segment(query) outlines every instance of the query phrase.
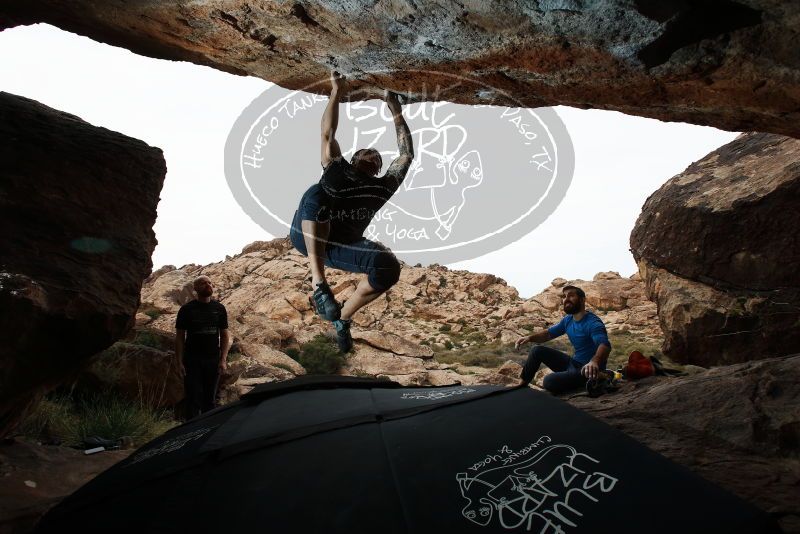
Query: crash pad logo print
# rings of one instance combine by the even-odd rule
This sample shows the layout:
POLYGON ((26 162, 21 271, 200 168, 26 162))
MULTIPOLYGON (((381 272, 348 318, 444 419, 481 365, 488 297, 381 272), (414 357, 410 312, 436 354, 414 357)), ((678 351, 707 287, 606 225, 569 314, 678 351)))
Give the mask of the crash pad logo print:
POLYGON ((210 428, 202 428, 167 440, 156 447, 136 453, 125 467, 133 465, 156 456, 176 451, 184 447, 190 442, 201 438, 216 427, 210 428))
MULTIPOLYGON (((418 93, 400 93, 404 115, 412 134, 415 158, 397 193, 373 216, 364 234, 368 239, 381 242, 407 263, 448 263, 478 257, 519 239, 541 224, 559 205, 571 183, 574 166, 574 152, 566 127, 552 108, 527 109, 506 92, 470 78, 450 74, 419 71, 417 77, 445 80, 418 93), (470 106, 453 104, 466 90, 478 93, 485 104, 470 106)), ((301 195, 322 174, 319 159, 319 122, 329 98, 315 93, 326 92, 329 84, 327 77, 295 92, 275 86, 264 92, 245 109, 232 128, 225 146, 225 175, 235 199, 253 220, 274 236, 286 236, 301 195)), ((384 162, 382 174, 399 154, 392 116, 377 91, 373 99, 340 104, 339 124, 336 136, 345 159, 349 160, 358 148, 374 148, 380 152, 384 162)), ((364 80, 382 72, 363 73, 364 80)))
POLYGON ((565 529, 578 527, 586 511, 599 503, 604 495, 614 490, 619 479, 603 471, 598 460, 567 444, 554 444, 549 436, 544 436, 516 451, 505 445, 490 453, 456 476, 458 486, 466 503, 461 512, 464 518, 478 525, 500 527, 507 529, 524 528, 528 531, 544 534, 565 532, 565 529))
POLYGON ((446 391, 411 392, 403 393, 401 398, 404 400, 438 400, 475 392, 476 390, 468 388, 459 388, 446 391))

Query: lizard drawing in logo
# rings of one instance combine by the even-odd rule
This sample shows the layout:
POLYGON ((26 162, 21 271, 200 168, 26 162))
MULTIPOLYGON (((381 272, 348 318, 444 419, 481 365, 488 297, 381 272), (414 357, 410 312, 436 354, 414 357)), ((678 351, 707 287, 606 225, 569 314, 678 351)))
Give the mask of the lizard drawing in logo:
POLYGON ((451 124, 440 127, 431 127, 415 130, 419 140, 420 156, 410 167, 410 178, 404 187, 403 204, 418 206, 427 204, 422 199, 424 195, 429 195, 430 214, 408 213, 413 217, 425 220, 434 220, 438 225, 434 233, 443 241, 449 237, 455 223, 466 203, 466 191, 479 186, 483 180, 483 164, 478 150, 469 150, 460 155, 459 154, 467 139, 467 132, 461 125, 451 124))
POLYGON ((526 529, 539 531, 556 525, 577 526, 576 521, 584 514, 580 511, 586 504, 596 503, 598 499, 587 490, 599 489, 604 493, 612 490, 617 481, 614 477, 594 471, 599 462, 567 445, 551 445, 527 459, 488 469, 474 475, 460 473, 456 476, 462 495, 467 502, 462 511, 462 516, 481 526, 487 526, 494 519, 502 528, 511 529, 526 524, 526 529))

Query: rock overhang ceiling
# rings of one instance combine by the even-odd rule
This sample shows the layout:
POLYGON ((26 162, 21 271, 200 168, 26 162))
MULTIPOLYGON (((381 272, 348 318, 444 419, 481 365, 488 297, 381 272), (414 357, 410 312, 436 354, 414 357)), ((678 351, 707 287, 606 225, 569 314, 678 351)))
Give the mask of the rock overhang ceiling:
POLYGON ((800 52, 796 46, 800 32, 800 3, 770 0, 624 1, 543 0, 536 2, 423 2, 407 0, 308 2, 209 0, 154 2, 33 0, 0 7, 0 28, 43 22, 152 57, 195 62, 236 74, 258 76, 287 88, 327 93, 325 80, 330 69, 337 69, 353 79, 352 99, 374 98, 376 87, 407 93, 411 100, 445 100, 465 104, 487 104, 534 107, 560 104, 582 108, 608 109, 665 120, 690 122, 738 131, 765 131, 798 137, 800 128, 800 52))

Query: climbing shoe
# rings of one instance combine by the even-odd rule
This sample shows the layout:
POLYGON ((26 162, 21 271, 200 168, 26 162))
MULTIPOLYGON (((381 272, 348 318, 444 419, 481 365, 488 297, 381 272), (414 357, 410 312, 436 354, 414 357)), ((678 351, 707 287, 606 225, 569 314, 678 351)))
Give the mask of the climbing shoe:
POLYGON ((322 282, 317 284, 317 288, 313 291, 312 300, 316 313, 321 317, 329 321, 335 321, 340 318, 341 306, 336 300, 327 282, 322 282))
POLYGON ((586 384, 586 390, 589 397, 595 398, 607 393, 613 392, 619 390, 619 385, 617 384, 618 374, 612 371, 600 371, 597 378, 588 380, 586 384))
POLYGON ((333 324, 336 330, 337 336, 337 343, 339 348, 342 353, 347 353, 351 351, 353 346, 353 340, 350 332, 351 320, 338 319, 333 321, 333 324))

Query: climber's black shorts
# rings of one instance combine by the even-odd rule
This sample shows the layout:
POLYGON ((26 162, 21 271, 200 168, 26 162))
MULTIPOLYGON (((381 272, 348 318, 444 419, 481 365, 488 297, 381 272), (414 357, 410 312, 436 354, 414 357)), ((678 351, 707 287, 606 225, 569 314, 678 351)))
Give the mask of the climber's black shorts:
MULTIPOLYGON (((386 291, 398 281, 401 268, 399 262, 391 251, 382 244, 363 238, 349 243, 328 242, 325 251, 325 265, 350 272, 367 273, 370 287, 379 291, 386 291)), ((304 255, 308 255, 301 224, 302 219, 326 223, 330 218, 329 198, 318 184, 314 184, 303 196, 294 216, 290 232, 290 239, 295 248, 304 255)), ((330 234, 335 235, 333 227, 330 234)), ((333 220, 332 225, 337 223, 333 220)))

